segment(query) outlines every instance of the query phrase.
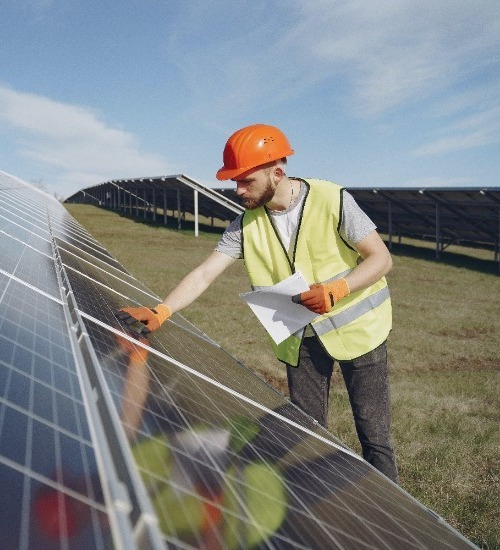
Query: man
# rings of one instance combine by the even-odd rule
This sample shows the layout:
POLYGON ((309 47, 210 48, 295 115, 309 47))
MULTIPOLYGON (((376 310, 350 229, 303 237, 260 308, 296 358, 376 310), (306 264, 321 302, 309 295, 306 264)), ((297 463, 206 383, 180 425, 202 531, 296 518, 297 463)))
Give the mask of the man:
POLYGON ((286 137, 277 127, 259 124, 239 129, 227 141, 223 155, 224 164, 217 173, 218 180, 234 180, 236 191, 246 211, 229 226, 215 249, 204 262, 184 277, 174 290, 155 308, 124 308, 118 315, 128 323, 144 322, 144 332, 155 330, 174 313, 186 307, 199 297, 222 272, 238 258, 243 258, 253 289, 274 285, 299 270, 306 279, 311 288, 294 299, 319 315, 305 330, 293 335, 278 345, 272 343, 276 355, 286 366, 291 401, 326 427, 327 421, 329 388, 334 359, 338 362, 345 381, 364 458, 396 483, 397 471, 390 436, 390 409, 386 341, 391 328, 391 304, 385 276, 392 267, 391 256, 371 221, 358 207, 351 195, 335 183, 312 179, 289 178, 286 174, 287 157, 294 154, 286 137))

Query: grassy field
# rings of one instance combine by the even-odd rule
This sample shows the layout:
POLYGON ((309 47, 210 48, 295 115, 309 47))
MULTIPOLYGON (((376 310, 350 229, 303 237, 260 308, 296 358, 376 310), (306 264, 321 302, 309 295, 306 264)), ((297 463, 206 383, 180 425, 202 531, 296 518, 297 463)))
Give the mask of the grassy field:
MULTIPOLYGON (((432 246, 406 241, 393 248, 394 267, 388 278, 394 306, 394 327, 389 340, 389 357, 393 406, 393 432, 402 487, 441 516, 481 548, 500 550, 500 281, 491 251, 449 248, 439 263, 435 261, 432 246)), ((83 225, 134 275, 163 298, 179 279, 211 252, 221 232, 208 229, 196 239, 191 231, 168 229, 143 223, 89 205, 66 205, 70 213, 83 225)), ((265 344, 267 338, 262 328, 237 295, 249 289, 243 263, 237 261, 203 296, 182 313, 186 317, 242 362, 265 378, 283 393, 287 393, 284 369, 265 344)), ((331 431, 356 451, 360 451, 343 382, 336 367, 332 384, 329 423, 331 431)))

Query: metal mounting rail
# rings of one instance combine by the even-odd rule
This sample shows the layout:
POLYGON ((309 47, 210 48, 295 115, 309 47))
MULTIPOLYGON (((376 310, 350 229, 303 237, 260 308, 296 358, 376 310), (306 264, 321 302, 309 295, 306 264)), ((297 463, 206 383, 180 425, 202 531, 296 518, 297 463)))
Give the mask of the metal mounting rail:
POLYGON ((52 239, 53 254, 68 332, 75 359, 76 368, 95 452, 102 489, 108 512, 112 537, 115 547, 120 550, 163 550, 165 546, 158 524, 157 518, 133 459, 130 447, 122 427, 101 367, 81 316, 51 228, 50 217, 48 213, 48 221, 52 239))

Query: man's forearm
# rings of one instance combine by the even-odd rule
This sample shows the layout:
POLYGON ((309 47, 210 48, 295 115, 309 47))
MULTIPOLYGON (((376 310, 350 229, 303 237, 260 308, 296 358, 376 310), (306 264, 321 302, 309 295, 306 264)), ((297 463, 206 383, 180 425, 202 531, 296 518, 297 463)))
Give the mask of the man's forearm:
POLYGON ((369 256, 362 261, 349 275, 345 277, 351 293, 358 290, 365 288, 376 282, 390 271, 392 264, 392 260, 384 256, 380 257, 374 256, 369 256))
POLYGON ((210 285, 212 281, 205 279, 198 269, 195 269, 183 278, 178 284, 167 296, 163 301, 163 302, 170 310, 173 313, 181 310, 188 306, 200 296, 210 285))
POLYGON ((200 296, 224 270, 237 260, 220 252, 213 252, 205 261, 185 276, 178 284, 168 295, 163 302, 169 309, 171 313, 177 312, 188 306, 200 296))
POLYGON ((345 278, 351 292, 365 288, 376 282, 390 271, 392 267, 392 258, 385 244, 377 233, 374 231, 359 243, 356 248, 364 260, 345 278))

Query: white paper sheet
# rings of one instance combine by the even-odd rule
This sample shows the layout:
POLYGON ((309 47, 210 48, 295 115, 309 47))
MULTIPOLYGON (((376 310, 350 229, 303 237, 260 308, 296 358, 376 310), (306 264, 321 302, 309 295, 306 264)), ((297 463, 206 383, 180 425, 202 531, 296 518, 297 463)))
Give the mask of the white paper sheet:
POLYGON ((277 345, 291 335, 304 327, 317 317, 317 314, 309 310, 305 307, 292 301, 292 296, 308 290, 309 286, 300 271, 275 285, 264 289, 241 294, 239 295, 249 306, 268 332, 277 345))

